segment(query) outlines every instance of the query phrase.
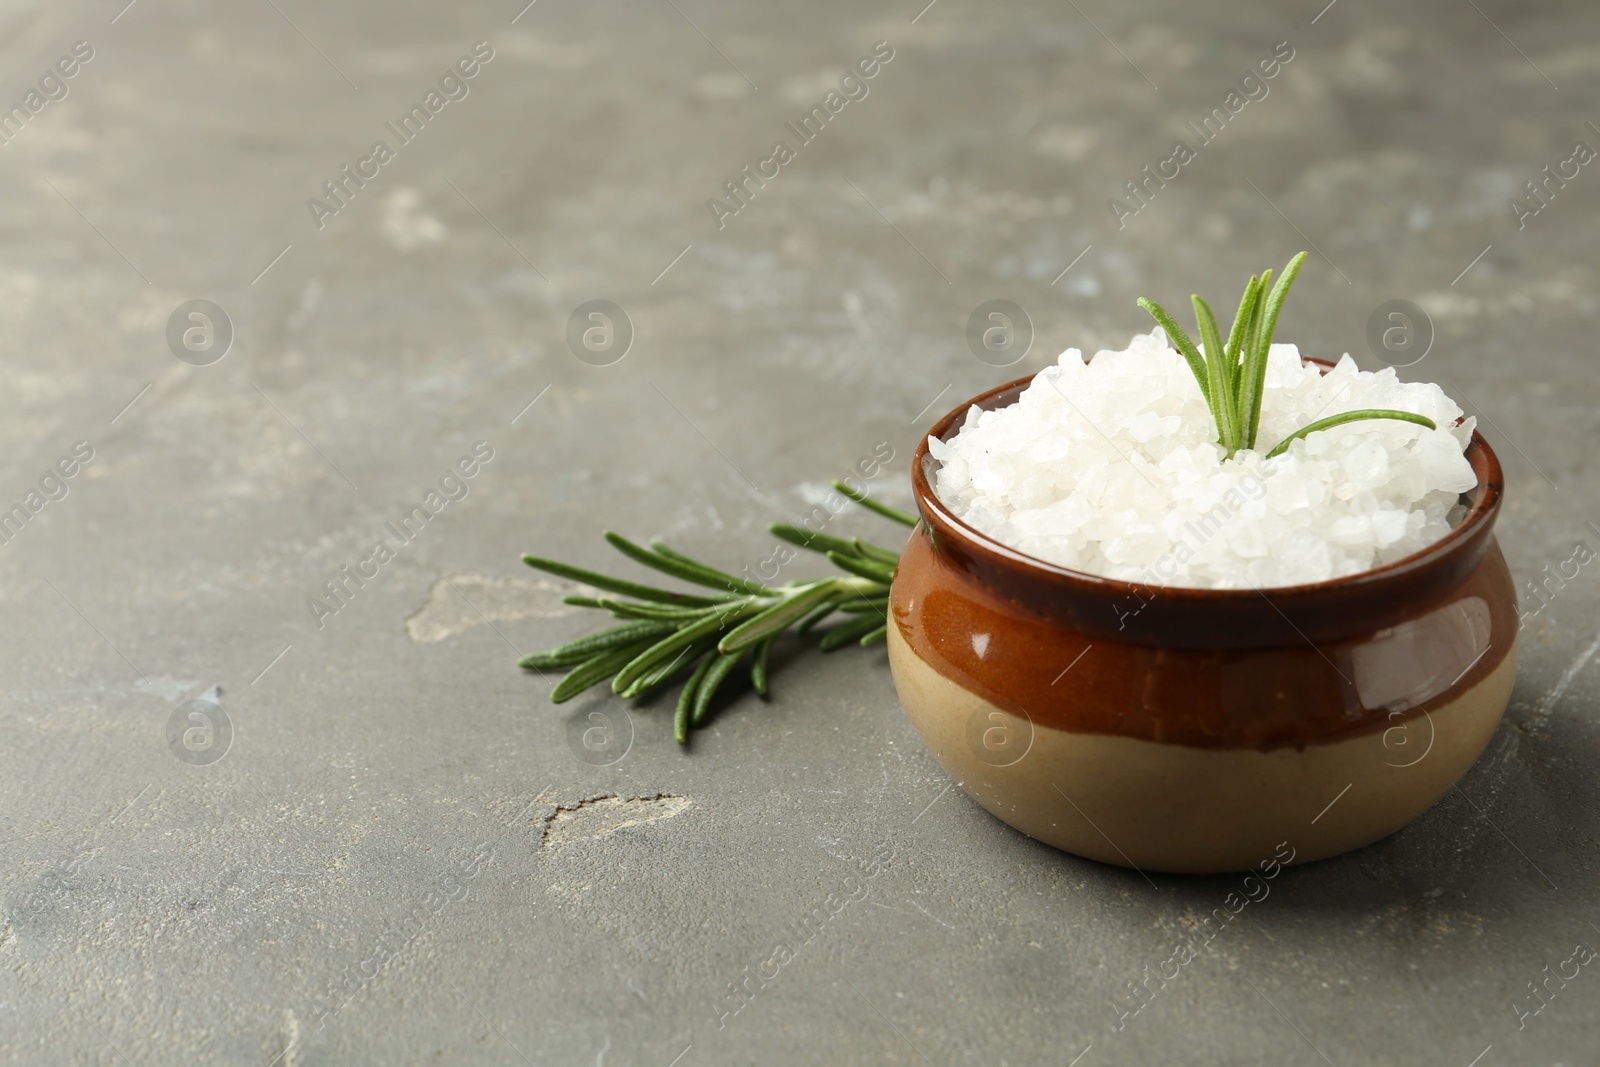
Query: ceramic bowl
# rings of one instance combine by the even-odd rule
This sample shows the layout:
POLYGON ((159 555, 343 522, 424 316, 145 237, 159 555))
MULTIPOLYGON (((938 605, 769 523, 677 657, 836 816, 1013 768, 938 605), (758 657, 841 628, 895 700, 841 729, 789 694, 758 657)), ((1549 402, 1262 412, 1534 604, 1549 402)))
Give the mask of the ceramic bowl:
MULTIPOLYGON (((1028 557, 983 535, 955 516, 931 491, 935 464, 923 439, 912 461, 912 481, 920 521, 903 552, 892 587, 888 650, 896 689, 913 724, 941 764, 981 806, 1019 831, 1068 852, 1111 864, 1164 872, 1219 872, 1253 868, 1287 843, 1299 862, 1341 854, 1395 833, 1439 799, 1475 762, 1502 718, 1516 671, 1518 623, 1513 583, 1492 531, 1502 496, 1502 471, 1490 446, 1476 432, 1465 453, 1478 477, 1463 520, 1442 540, 1402 560, 1348 578, 1261 591, 1150 587, 1076 572, 1028 557)), ((1029 378, 984 393, 946 415, 930 432, 952 437, 972 403, 989 410, 1013 403, 1029 378)))

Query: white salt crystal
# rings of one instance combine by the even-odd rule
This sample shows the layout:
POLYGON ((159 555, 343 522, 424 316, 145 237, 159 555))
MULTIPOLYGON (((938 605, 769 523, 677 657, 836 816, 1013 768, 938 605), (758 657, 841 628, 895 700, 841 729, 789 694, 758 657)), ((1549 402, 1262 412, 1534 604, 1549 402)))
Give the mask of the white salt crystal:
POLYGON ((956 514, 987 535, 1031 555, 1067 568, 1152 585, 1229 588, 1300 584, 1349 575, 1401 558, 1440 539, 1461 516, 1457 497, 1477 483, 1463 452, 1474 425, 1436 384, 1400 382, 1392 368, 1363 373, 1346 354, 1326 376, 1302 362, 1294 344, 1272 344, 1269 354, 1257 450, 1243 450, 1225 461, 1208 408, 1187 365, 1159 330, 1134 337, 1123 351, 1102 350, 1086 363, 1078 349, 1069 349, 1007 408, 984 412, 972 407, 951 441, 928 440, 938 465, 933 490, 956 514), (1284 455, 1267 461, 1264 453, 1310 421, 1361 408, 1392 408, 1427 416, 1438 430, 1389 419, 1356 421, 1294 441, 1284 455))
POLYGON ((1414 513, 1390 509, 1383 509, 1370 516, 1370 522, 1374 540, 1378 547, 1388 547, 1401 539, 1407 532, 1409 516, 1414 513))
POLYGON ((1348 451, 1343 460, 1343 466, 1347 475, 1356 486, 1362 489, 1375 489, 1381 486, 1388 480, 1390 467, 1387 448, 1379 441, 1369 440, 1348 451))

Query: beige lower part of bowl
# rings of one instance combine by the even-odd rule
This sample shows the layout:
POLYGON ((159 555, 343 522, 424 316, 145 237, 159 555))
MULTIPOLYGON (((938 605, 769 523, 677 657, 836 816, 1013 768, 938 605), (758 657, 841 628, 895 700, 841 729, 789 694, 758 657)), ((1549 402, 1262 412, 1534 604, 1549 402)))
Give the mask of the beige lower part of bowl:
POLYGON ((1245 870, 1271 858, 1282 841, 1293 847, 1296 862, 1330 857, 1377 841, 1403 827, 1435 802, 1472 766, 1496 728, 1511 694, 1517 656, 1515 645, 1490 674, 1454 701, 1392 728, 1347 740, 1267 751, 1199 748, 1037 726, 998 707, 940 674, 913 653, 894 624, 889 626, 887 647, 896 688, 909 717, 940 763, 972 798, 998 818, 1039 841, 1100 862, 1153 871, 1199 873, 1245 870))

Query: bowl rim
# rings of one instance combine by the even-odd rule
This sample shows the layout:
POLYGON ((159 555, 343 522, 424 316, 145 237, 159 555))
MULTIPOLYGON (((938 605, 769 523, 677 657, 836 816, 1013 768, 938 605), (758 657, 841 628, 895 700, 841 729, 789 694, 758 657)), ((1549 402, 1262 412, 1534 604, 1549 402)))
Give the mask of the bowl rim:
MULTIPOLYGON (((1000 394, 1025 388, 1047 368, 989 389, 952 408, 921 435, 911 460, 912 493, 923 523, 1057 583, 1075 584, 1086 589, 1138 597, 1138 590, 1158 590, 1163 598, 1210 604, 1250 601, 1269 594, 1274 598, 1301 598, 1337 591, 1365 589, 1434 565, 1469 544, 1481 528, 1494 521, 1503 497, 1503 472, 1496 453, 1476 428, 1463 454, 1471 461, 1475 453, 1483 458, 1484 466, 1476 487, 1468 492, 1479 494, 1462 520, 1441 539, 1399 560, 1351 575, 1298 585, 1225 588, 1155 585, 1097 575, 1041 560, 990 537, 959 518, 936 495, 925 470, 930 458, 927 440, 934 435, 943 439, 974 405, 990 411, 1004 405, 989 404, 1000 394)), ((1320 366, 1324 374, 1335 365, 1325 360, 1303 355, 1302 361, 1320 366)))

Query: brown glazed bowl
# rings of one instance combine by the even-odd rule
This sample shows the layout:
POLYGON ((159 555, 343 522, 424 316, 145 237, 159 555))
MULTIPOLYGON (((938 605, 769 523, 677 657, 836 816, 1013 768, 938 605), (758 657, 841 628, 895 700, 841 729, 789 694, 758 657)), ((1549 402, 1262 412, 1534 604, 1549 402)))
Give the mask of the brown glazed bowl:
MULTIPOLYGON (((1151 587, 1068 570, 1024 555, 981 534, 951 513, 933 494, 926 438, 912 458, 913 489, 921 518, 902 555, 892 586, 888 648, 896 689, 913 724, 945 769, 990 813, 1031 837, 1080 856, 1142 870, 1197 873, 1242 870, 1269 860, 1285 842, 1298 862, 1332 856, 1372 843, 1400 829, 1439 799, 1474 763, 1499 723, 1513 687, 1519 622, 1511 576, 1492 532, 1502 496, 1502 471, 1490 446, 1476 433, 1465 452, 1478 478, 1464 519, 1442 540, 1402 560, 1348 578, 1262 591, 1151 587)), ((987 410, 1013 404, 1029 378, 984 393, 946 415, 930 432, 946 440, 973 403, 987 410)))

